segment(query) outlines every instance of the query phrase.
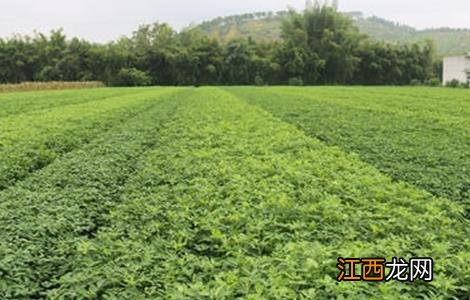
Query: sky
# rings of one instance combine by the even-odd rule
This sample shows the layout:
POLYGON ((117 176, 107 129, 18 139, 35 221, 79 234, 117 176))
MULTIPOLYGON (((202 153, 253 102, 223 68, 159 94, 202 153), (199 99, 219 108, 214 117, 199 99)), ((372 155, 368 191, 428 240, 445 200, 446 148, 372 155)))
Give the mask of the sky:
MULTIPOLYGON (((302 9, 305 5, 305 0, 155 0, 15 0, 0 0, 0 37, 7 37, 14 33, 25 34, 30 34, 34 31, 47 32, 52 29, 63 28, 67 36, 75 36, 98 42, 106 42, 117 38, 123 35, 128 35, 141 24, 152 23, 156 21, 169 23, 178 30, 192 23, 210 19, 220 16, 259 11, 273 11, 284 10, 288 7, 302 9)), ((340 11, 361 11, 368 15, 375 15, 386 19, 415 27, 420 29, 436 27, 470 28, 470 0, 339 0, 340 11)))

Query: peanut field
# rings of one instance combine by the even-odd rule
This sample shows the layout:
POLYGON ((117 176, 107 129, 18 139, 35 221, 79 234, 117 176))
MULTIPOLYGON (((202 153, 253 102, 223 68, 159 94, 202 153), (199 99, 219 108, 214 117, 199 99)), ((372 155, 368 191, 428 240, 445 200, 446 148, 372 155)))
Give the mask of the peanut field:
POLYGON ((11 299, 393 299, 440 298, 468 299, 470 285, 470 92, 437 88, 361 87, 210 87, 194 88, 158 87, 154 88, 109 88, 0 94, 0 299, 11 299), (435 264, 433 282, 337 282, 338 269, 336 265, 338 257, 433 257, 435 264))

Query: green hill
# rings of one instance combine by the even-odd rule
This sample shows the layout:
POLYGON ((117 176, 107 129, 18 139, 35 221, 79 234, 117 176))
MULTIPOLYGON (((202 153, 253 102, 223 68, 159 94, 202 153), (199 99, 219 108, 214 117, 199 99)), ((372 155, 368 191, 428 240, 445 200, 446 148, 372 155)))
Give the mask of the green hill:
MULTIPOLYGON (((361 31, 375 39, 395 43, 421 42, 427 39, 431 39, 435 42, 438 53, 442 55, 446 55, 459 54, 470 51, 470 29, 459 29, 443 28, 419 30, 409 26, 403 25, 377 17, 366 17, 360 12, 349 12, 345 14, 351 17, 357 25, 361 31)), ((221 17, 201 23, 197 27, 210 36, 222 41, 226 41, 238 37, 243 37, 250 36, 256 39, 267 40, 274 40, 280 38, 280 29, 282 21, 288 14, 285 10, 277 13, 269 12, 262 12, 231 16, 227 17, 221 17)))

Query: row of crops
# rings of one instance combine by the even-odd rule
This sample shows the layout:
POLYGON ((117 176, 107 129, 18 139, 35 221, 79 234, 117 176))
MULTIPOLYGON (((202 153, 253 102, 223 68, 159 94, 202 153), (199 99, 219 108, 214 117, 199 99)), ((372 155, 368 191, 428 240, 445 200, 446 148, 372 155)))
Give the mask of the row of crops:
MULTIPOLYGON (((269 89, 232 88, 228 90, 213 88, 187 89, 161 89, 80 91, 83 102, 71 92, 55 92, 37 96, 33 106, 15 106, 0 97, 0 106, 10 107, 10 112, 0 117, 1 152, 0 230, 0 298, 111 298, 126 299, 159 298, 191 299, 206 298, 219 299, 241 297, 254 299, 325 298, 367 298, 466 297, 470 283, 470 228, 464 215, 465 199, 435 196, 412 180, 396 178, 404 169, 394 175, 360 153, 351 154, 344 137, 334 134, 342 143, 324 139, 306 119, 292 118, 303 113, 310 118, 310 123, 325 122, 325 136, 332 120, 313 115, 313 106, 322 104, 307 95, 323 92, 329 94, 328 90, 313 91, 287 88, 271 93, 269 89), (434 257, 436 278, 430 283, 336 283, 338 256, 349 257, 434 257), (52 102, 48 107, 46 99, 60 93, 70 93, 71 102, 52 102), (15 152, 11 160, 2 158, 15 152)), ((441 127, 463 125, 465 118, 452 113, 455 118, 443 119, 441 127)), ((343 122, 347 111, 338 111, 338 121, 343 122)), ((359 126, 349 126, 353 135, 358 135, 359 126)), ((361 122, 359 113, 351 112, 357 121, 361 122)))
MULTIPOLYGON (((160 91, 148 94, 134 94, 132 98, 124 97, 128 104, 126 112, 119 110, 106 110, 107 114, 92 115, 93 119, 85 119, 87 114, 76 114, 80 121, 70 120, 73 129, 73 139, 80 139, 80 136, 89 136, 89 128, 75 127, 72 124, 87 125, 91 120, 100 119, 104 122, 114 122, 110 129, 104 131, 102 127, 92 127, 95 131, 101 129, 88 143, 66 153, 47 166, 10 188, 0 193, 0 221, 2 228, 0 235, 0 298, 35 298, 44 297, 50 289, 54 287, 59 276, 71 270, 70 265, 80 242, 92 239, 99 227, 106 223, 109 209, 118 203, 123 185, 134 172, 138 159, 156 144, 155 137, 163 123, 171 117, 172 107, 162 104, 168 101, 173 102, 175 96, 183 92, 160 91)), ((55 133, 59 136, 72 138, 61 130, 68 130, 69 120, 64 120, 60 128, 53 127, 43 131, 45 135, 55 133)), ((121 98, 108 98, 94 107, 114 107, 115 103, 120 103, 121 98)), ((70 109, 77 111, 80 107, 60 107, 64 111, 70 109)), ((37 140, 38 147, 44 146, 37 140)))
POLYGON ((337 146, 349 153, 353 152, 358 154, 362 160, 371 164, 397 181, 405 181, 430 192, 439 197, 445 197, 459 201, 468 201, 470 196, 470 94, 466 91, 450 91, 443 89, 422 89, 418 88, 408 89, 386 88, 307 88, 303 89, 287 88, 253 89, 254 88, 230 89, 230 91, 242 97, 251 104, 259 106, 285 121, 294 124, 300 129, 331 146, 337 146))
MULTIPOLYGON (((14 95, 10 101, 0 101, 6 108, 0 120, 0 191, 12 185, 34 171, 42 168, 60 156, 87 143, 106 130, 146 109, 150 104, 152 106, 156 91, 125 92, 121 95, 117 95, 116 91, 106 91, 102 92, 97 90, 91 93, 85 94, 80 101, 78 96, 72 98, 70 103, 56 103, 55 98, 63 93, 53 94, 50 101, 52 107, 42 107, 48 103, 46 94, 30 101, 34 104, 30 106, 14 96, 25 97, 22 95, 14 95), (18 100, 17 110, 13 109, 12 102, 18 100)), ((168 93, 162 90, 156 93, 168 93)))

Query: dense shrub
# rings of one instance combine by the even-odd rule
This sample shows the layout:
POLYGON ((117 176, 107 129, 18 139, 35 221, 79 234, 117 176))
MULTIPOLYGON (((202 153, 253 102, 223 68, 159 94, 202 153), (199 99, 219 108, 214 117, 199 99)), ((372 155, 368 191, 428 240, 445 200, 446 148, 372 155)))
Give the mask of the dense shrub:
POLYGON ((261 86, 265 85, 265 83, 262 77, 258 75, 257 75, 254 80, 256 86, 261 86))
POLYGON ((289 79, 288 84, 291 86, 303 86, 304 84, 303 80, 301 80, 303 79, 298 77, 294 77, 289 79))
POLYGON ((151 78, 148 74, 148 73, 141 71, 135 68, 124 68, 119 71, 119 72, 116 79, 115 85, 118 86, 126 86, 130 87, 143 86, 149 86, 151 83, 151 78))
POLYGON ((461 86, 461 85, 460 81, 456 79, 452 79, 452 80, 445 83, 446 87, 457 88, 461 86))
POLYGON ((425 80, 425 85, 429 86, 436 87, 441 85, 441 82, 439 78, 432 78, 430 79, 426 81, 425 80))
POLYGON ((41 70, 36 77, 37 80, 40 81, 60 81, 60 75, 59 71, 55 68, 51 66, 45 66, 45 67, 41 69, 41 70))

